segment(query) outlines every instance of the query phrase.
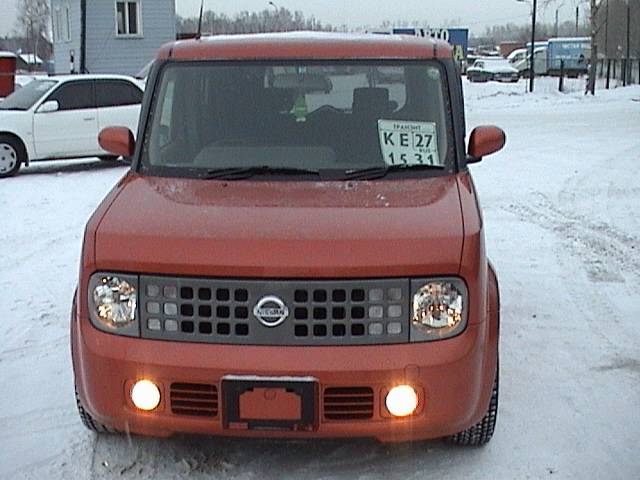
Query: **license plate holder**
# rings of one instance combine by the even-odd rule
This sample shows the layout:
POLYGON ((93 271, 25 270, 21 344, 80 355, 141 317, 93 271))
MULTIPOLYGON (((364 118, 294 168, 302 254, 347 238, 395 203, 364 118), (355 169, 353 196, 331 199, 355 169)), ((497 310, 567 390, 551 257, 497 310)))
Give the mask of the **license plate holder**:
POLYGON ((278 377, 234 376, 224 376, 221 383, 222 397, 222 420, 224 429, 247 430, 306 431, 314 431, 317 427, 317 416, 318 380, 312 377, 278 377))

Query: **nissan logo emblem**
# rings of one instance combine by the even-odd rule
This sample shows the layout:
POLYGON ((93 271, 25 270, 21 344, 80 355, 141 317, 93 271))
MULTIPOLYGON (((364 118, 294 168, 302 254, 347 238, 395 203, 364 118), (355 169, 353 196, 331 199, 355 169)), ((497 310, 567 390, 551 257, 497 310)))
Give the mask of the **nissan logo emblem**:
POLYGON ((285 321, 289 314, 289 310, 283 300, 276 296, 270 295, 261 298, 253 308, 253 314, 265 327, 276 327, 285 321))

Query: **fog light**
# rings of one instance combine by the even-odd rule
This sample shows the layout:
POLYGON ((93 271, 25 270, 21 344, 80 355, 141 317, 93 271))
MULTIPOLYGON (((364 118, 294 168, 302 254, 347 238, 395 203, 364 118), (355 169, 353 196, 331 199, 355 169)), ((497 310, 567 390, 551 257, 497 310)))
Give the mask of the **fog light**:
POLYGON ((160 390, 151 380, 141 380, 136 382, 131 390, 131 397, 132 401, 137 408, 141 410, 148 411, 154 410, 160 404, 160 390))
POLYGON ((414 413, 418 405, 418 396, 414 388, 408 385, 403 385, 392 388, 387 394, 385 402, 388 410, 391 414, 397 417, 405 417, 414 413))

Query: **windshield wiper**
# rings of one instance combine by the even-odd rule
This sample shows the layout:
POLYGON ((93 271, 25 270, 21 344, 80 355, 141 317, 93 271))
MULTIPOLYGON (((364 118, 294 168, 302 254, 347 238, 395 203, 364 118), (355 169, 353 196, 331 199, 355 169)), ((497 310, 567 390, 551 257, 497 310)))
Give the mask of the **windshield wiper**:
POLYGON ((341 178, 345 180, 371 180, 385 177, 388 173, 397 171, 410 170, 416 171, 419 170, 443 170, 445 166, 422 164, 412 164, 408 165, 402 164, 392 165, 378 167, 371 167, 359 169, 346 170, 341 178))
POLYGON ((252 166, 254 167, 230 167, 211 169, 207 170, 205 174, 200 177, 206 179, 239 180, 250 178, 256 175, 319 175, 319 170, 301 168, 289 167, 252 166))
POLYGON ((324 180, 372 180, 384 177, 391 172, 407 170, 443 170, 445 166, 421 164, 407 165, 403 164, 378 167, 370 167, 358 169, 340 170, 329 169, 323 170, 289 167, 276 167, 264 166, 242 167, 229 167, 209 169, 199 178, 206 179, 235 180, 247 179, 257 175, 312 175, 319 176, 324 180))

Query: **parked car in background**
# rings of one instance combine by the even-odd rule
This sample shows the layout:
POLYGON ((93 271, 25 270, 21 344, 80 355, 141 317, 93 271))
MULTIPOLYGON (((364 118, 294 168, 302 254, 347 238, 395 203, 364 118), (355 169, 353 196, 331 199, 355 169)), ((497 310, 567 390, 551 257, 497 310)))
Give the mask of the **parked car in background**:
POLYGON ((467 71, 467 78, 472 82, 485 82, 489 81, 510 82, 517 82, 519 78, 519 72, 504 58, 484 57, 477 60, 467 71))
POLYGON ((467 65, 465 69, 465 73, 467 72, 469 68, 473 66, 476 61, 481 57, 475 54, 468 54, 467 57, 466 62, 467 60, 467 65))
POLYGON ((526 52, 528 52, 526 48, 520 48, 511 52, 506 58, 509 62, 513 65, 519 62, 524 59, 526 60, 528 53, 526 52))
POLYGON ((97 156, 105 160, 117 159, 101 148, 98 142, 98 134, 101 129, 113 125, 124 125, 136 132, 140 107, 143 95, 143 86, 131 77, 115 75, 75 75, 77 76, 44 77, 31 81, 0 103, 0 178, 16 175, 22 165, 33 161, 97 156))
MULTIPOLYGON (((521 77, 529 77, 530 73, 530 49, 522 49, 509 60, 510 64, 517 69, 521 77)), ((534 51, 534 75, 544 75, 548 74, 547 50, 547 46, 538 46, 534 51)))

